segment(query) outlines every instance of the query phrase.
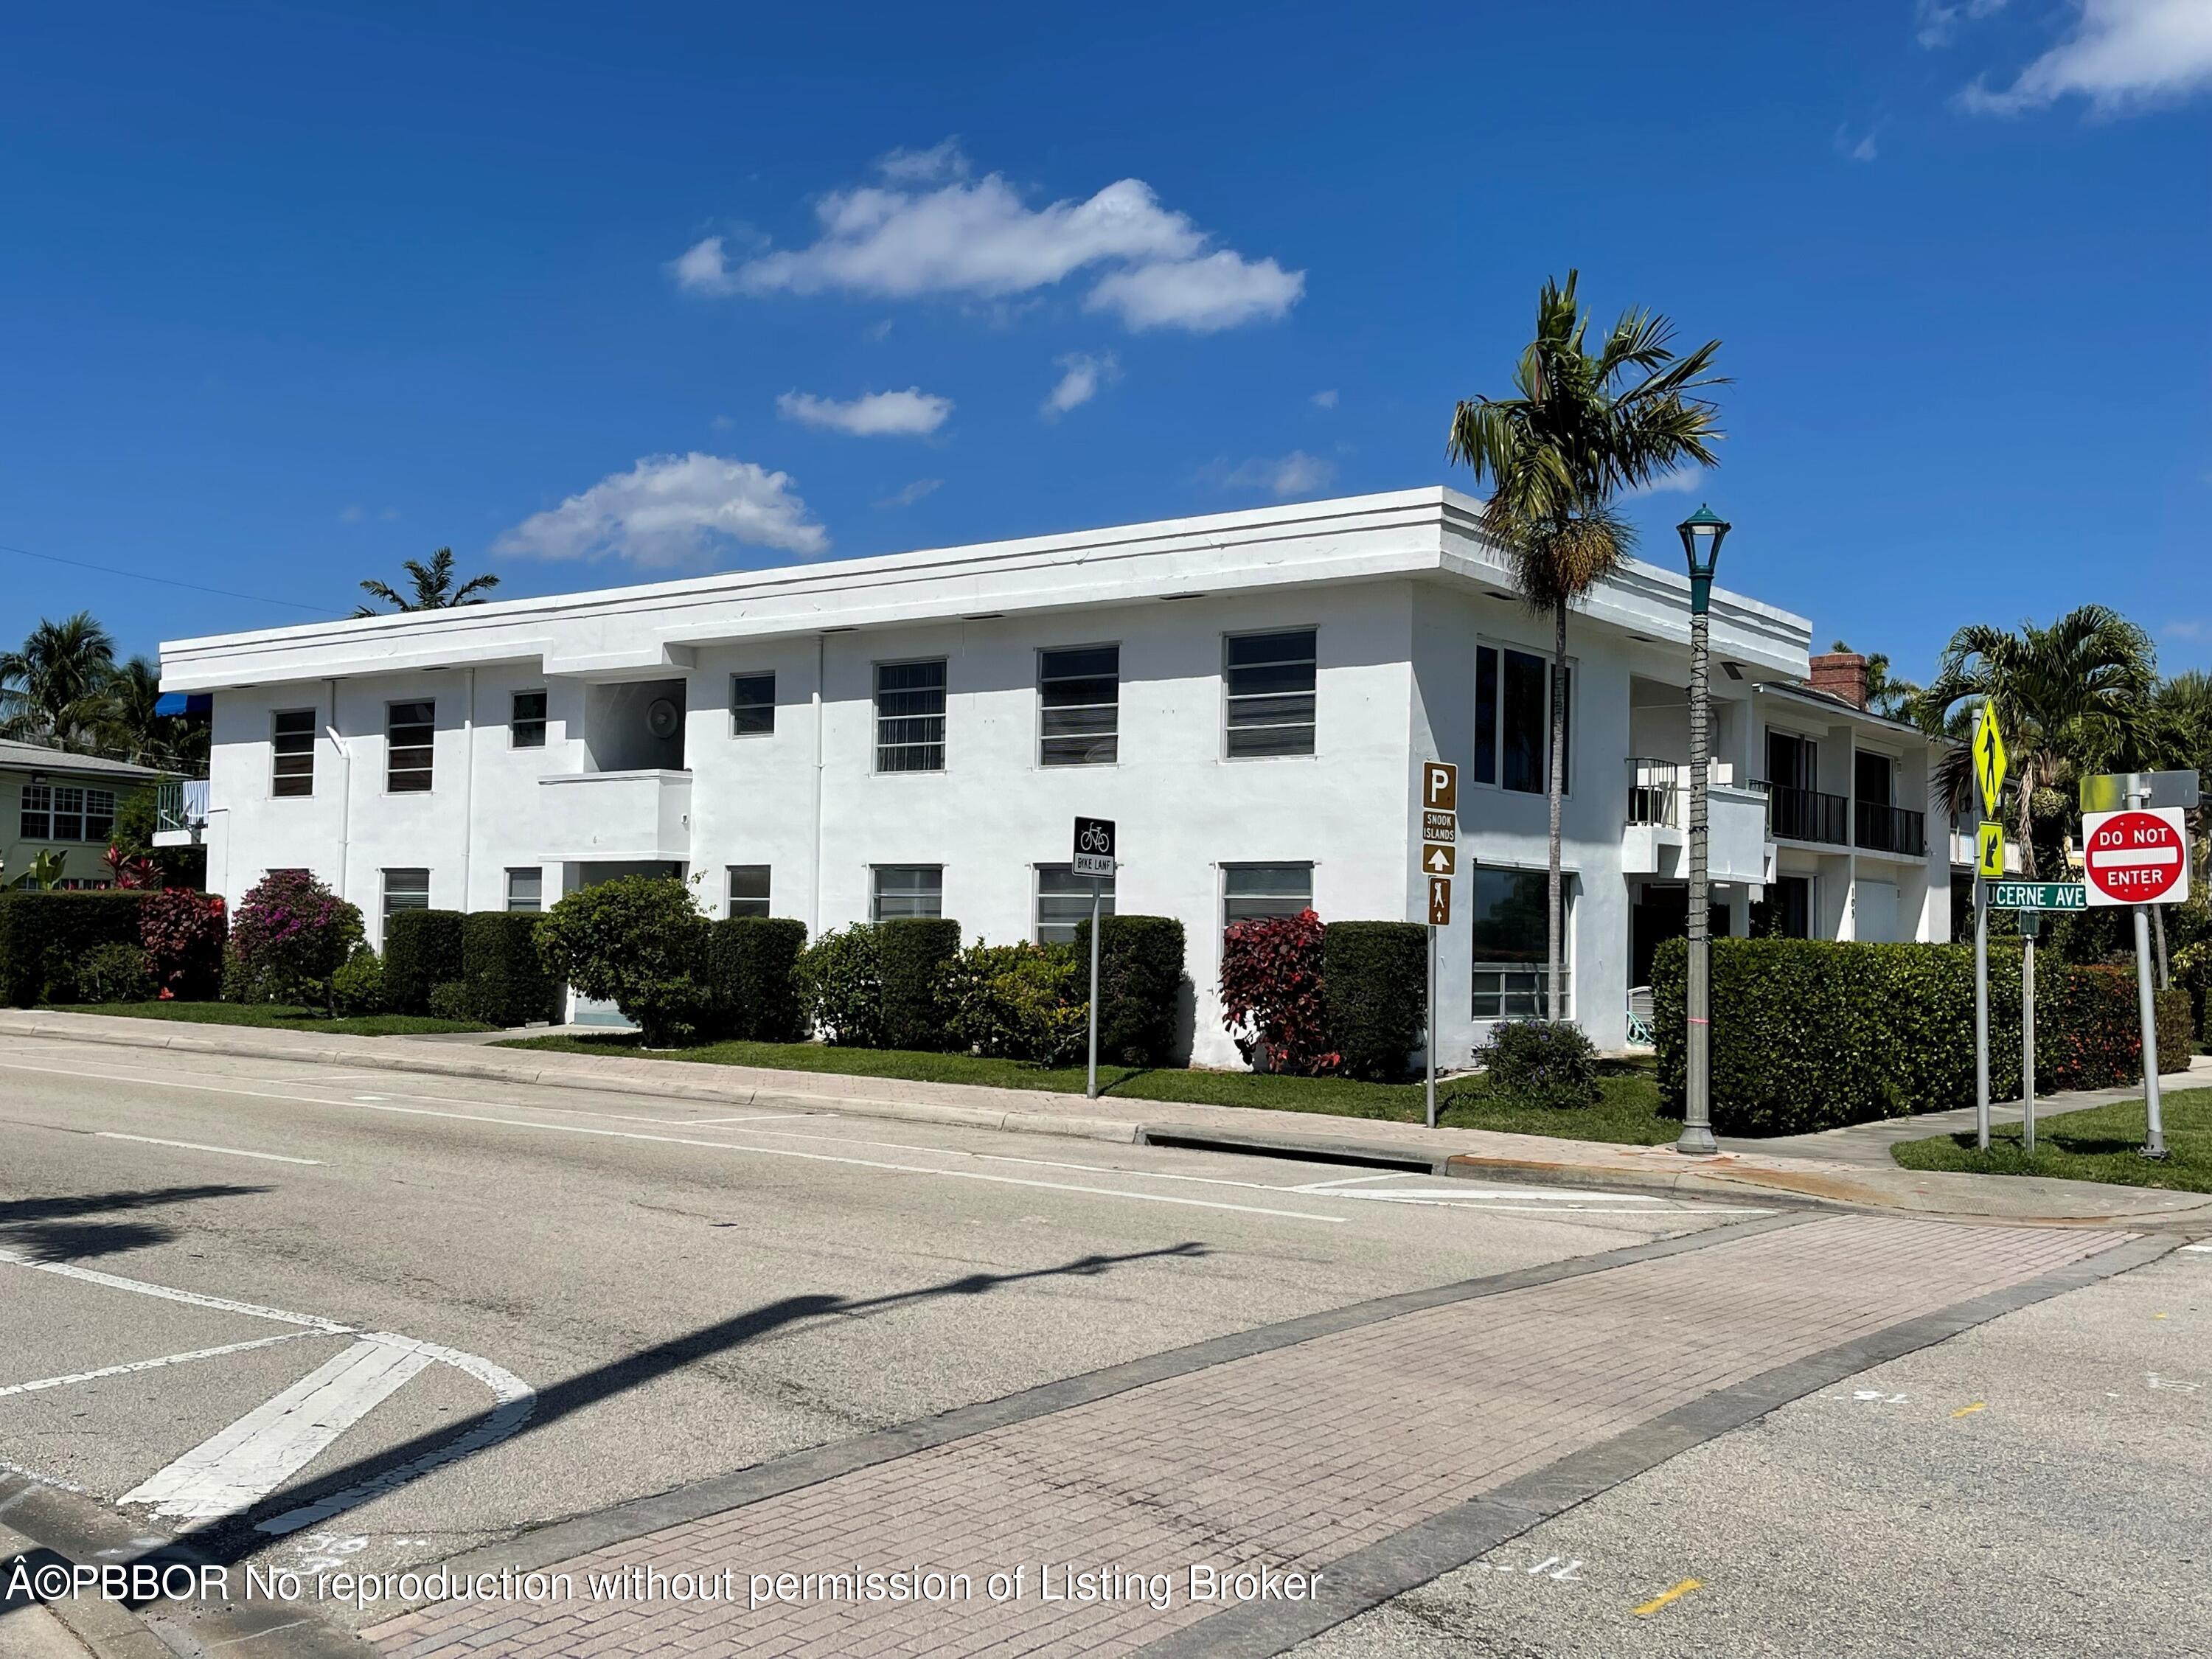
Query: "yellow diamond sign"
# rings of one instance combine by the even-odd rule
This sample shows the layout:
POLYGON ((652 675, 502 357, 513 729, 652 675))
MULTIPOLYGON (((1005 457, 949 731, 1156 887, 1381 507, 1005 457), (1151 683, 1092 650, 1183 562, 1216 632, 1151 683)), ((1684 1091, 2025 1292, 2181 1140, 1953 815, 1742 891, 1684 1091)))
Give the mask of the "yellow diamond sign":
POLYGON ((1979 823, 1977 843, 1977 873, 1986 879, 2001 879, 2005 873, 2003 827, 2000 823, 1985 821, 1979 823))
POLYGON ((1997 813, 2001 789, 2008 771, 2008 756, 1998 728, 1994 705, 1984 703, 1978 714, 1972 753, 1986 815, 1993 817, 1997 813))

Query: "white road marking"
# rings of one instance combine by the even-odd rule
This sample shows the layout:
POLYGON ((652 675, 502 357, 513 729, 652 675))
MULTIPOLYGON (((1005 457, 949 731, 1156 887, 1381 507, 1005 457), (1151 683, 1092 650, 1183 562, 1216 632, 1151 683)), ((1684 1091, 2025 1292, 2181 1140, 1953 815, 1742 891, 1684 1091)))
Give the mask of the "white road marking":
POLYGON ((27 1382, 0 1387, 0 1397, 45 1390, 82 1382, 168 1366, 172 1364, 227 1355, 326 1334, 304 1329, 217 1346, 112 1365, 80 1373, 44 1378, 27 1382))
POLYGON ((81 1494, 87 1490, 82 1486, 56 1477, 50 1476, 5 1460, 0 1460, 0 1473, 10 1474, 47 1486, 81 1494))
POLYGON ((2212 1243, 2187 1244, 2180 1247, 2183 1251, 2192 1253, 2212 1253, 2212 1243))
POLYGON ((150 1504, 159 1516, 202 1523, 242 1513, 305 1468, 343 1432, 432 1363, 431 1356, 372 1335, 364 1337, 311 1373, 184 1455, 117 1501, 150 1504))
POLYGON ((681 1123, 687 1126, 703 1125, 726 1125, 801 1118, 823 1115, 804 1112, 710 1118, 700 1118, 680 1120, 681 1123))
POLYGON ((211 1310, 306 1327, 329 1334, 354 1334, 356 1328, 317 1316, 283 1310, 132 1279, 68 1263, 38 1261, 0 1249, 0 1261, 120 1290, 211 1310))
POLYGON ((1309 1183, 1285 1189, 1304 1193, 1326 1193, 1336 1188, 1404 1178, 1406 1172, 1395 1170, 1387 1172, 1309 1183))
POLYGON ((96 1131, 93 1133, 98 1137, 201 1152, 297 1164, 321 1166, 321 1160, 281 1155, 109 1131, 96 1131))

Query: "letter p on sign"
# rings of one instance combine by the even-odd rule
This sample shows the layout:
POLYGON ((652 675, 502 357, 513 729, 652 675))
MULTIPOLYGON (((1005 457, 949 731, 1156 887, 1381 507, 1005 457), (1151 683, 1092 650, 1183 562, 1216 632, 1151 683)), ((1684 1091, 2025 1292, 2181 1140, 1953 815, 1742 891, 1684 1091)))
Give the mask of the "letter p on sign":
POLYGON ((1457 768, 1453 764, 1432 761, 1424 763, 1421 805, 1426 810, 1455 811, 1457 768))

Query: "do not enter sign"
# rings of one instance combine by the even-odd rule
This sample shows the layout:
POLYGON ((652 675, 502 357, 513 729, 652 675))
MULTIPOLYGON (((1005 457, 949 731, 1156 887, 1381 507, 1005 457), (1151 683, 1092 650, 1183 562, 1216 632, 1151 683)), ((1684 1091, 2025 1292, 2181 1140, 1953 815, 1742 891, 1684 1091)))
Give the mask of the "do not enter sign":
POLYGON ((2086 814, 2084 817, 2084 866, 2090 907, 2179 902, 2188 896, 2188 854, 2181 810, 2168 808, 2086 814))

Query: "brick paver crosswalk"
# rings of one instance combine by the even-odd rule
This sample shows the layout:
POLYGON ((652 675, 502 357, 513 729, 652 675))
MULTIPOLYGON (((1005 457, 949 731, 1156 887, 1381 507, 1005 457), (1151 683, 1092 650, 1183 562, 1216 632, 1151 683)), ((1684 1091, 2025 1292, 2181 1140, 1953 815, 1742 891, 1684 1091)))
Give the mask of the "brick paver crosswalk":
POLYGON ((1235 1604, 1193 1599, 1192 1567, 1313 1572, 1574 1452, 1771 1369, 2052 1270, 2118 1243, 2114 1235, 1840 1216, 1562 1280, 1408 1312, 987 1431, 597 1551, 550 1569, 568 1577, 568 1593, 539 1605, 449 1601, 390 1620, 366 1632, 388 1654, 417 1659, 465 1655, 988 1655, 1127 1653, 1235 1604), (837 1577, 915 1569, 967 1577, 927 1601, 856 1599, 837 1577), (635 1600, 638 1572, 701 1574, 714 1600, 683 1583, 635 1600), (1138 1575, 1134 1584, 1106 1576, 1096 1600, 1070 1595, 1069 1571, 1138 1575), (591 1574, 633 1574, 616 1599, 592 1600, 591 1574), (1019 1594, 993 1600, 991 1575, 1020 1568, 1019 1594), (1154 1606, 1155 1574, 1167 1575, 1168 1606, 1154 1606), (755 1606, 755 1575, 772 1576, 755 1606))

